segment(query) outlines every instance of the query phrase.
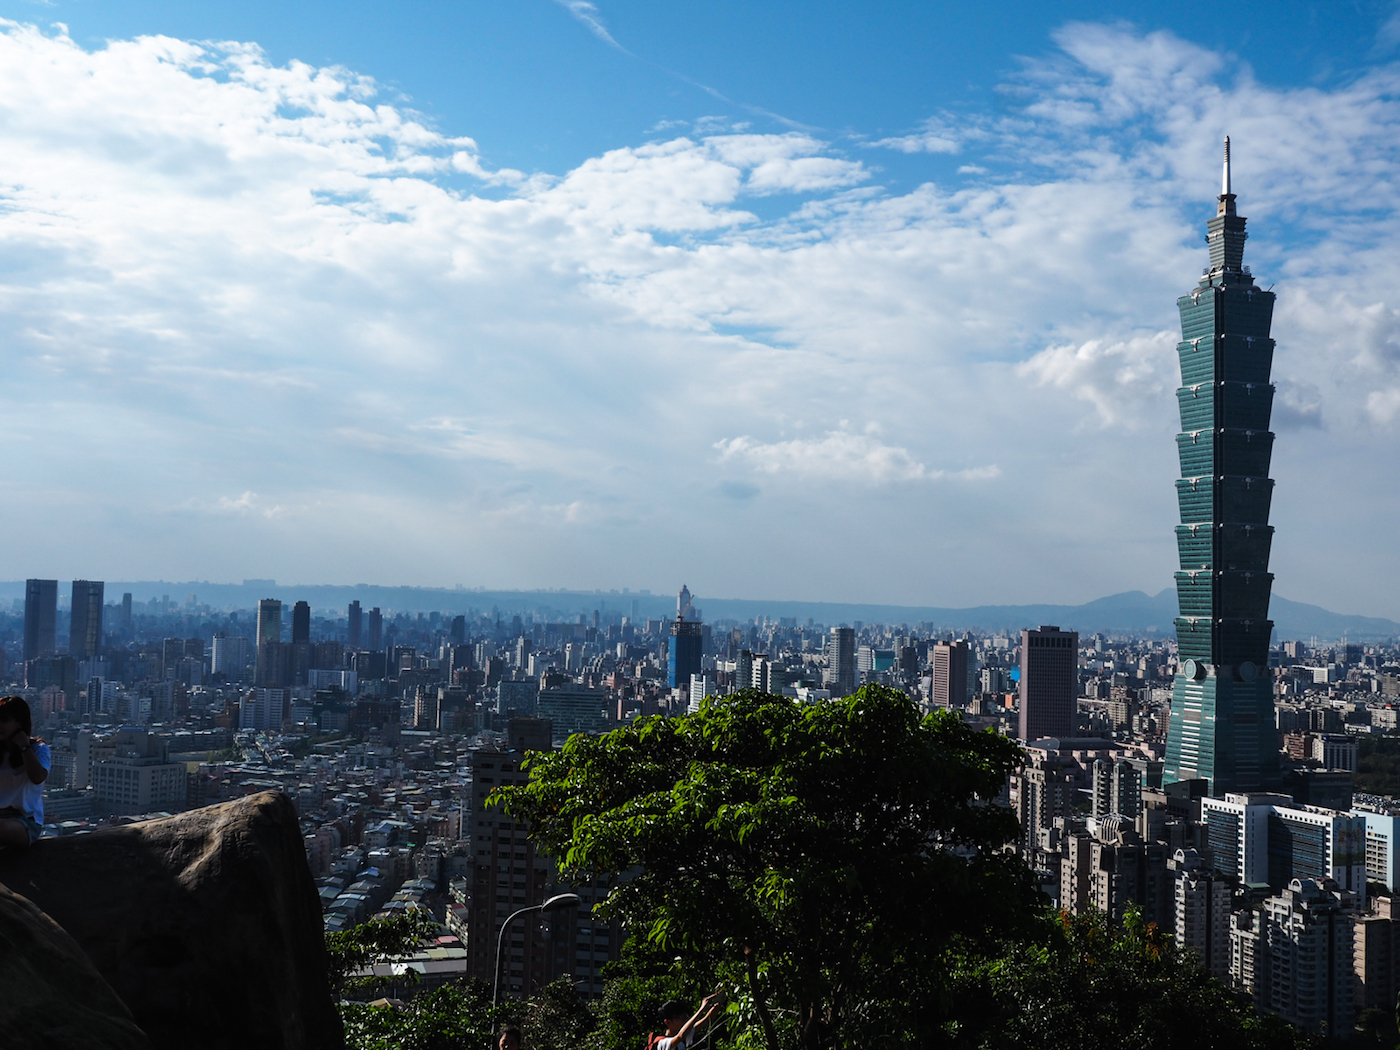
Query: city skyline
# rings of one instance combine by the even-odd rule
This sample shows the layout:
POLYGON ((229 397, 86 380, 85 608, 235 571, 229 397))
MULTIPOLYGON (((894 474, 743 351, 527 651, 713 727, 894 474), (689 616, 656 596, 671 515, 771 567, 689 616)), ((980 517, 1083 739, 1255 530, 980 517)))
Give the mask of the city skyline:
MULTIPOLYGON (((1400 554, 1389 541, 1400 478, 1400 323, 1396 319, 1395 67, 1400 25, 1381 7, 1350 9, 1319 29, 1299 4, 1266 28, 1237 21, 1187 30, 1147 4, 1123 9, 1136 24, 1077 22, 1089 6, 1038 7, 1013 31, 960 20, 969 53, 939 74, 920 72, 922 46, 957 49, 920 13, 888 56, 872 44, 899 35, 884 11, 842 45, 849 18, 817 19, 795 53, 766 64, 720 60, 727 10, 689 48, 632 4, 537 4, 497 18, 470 4, 453 26, 466 48, 499 52, 496 82, 414 78, 408 35, 382 46, 255 7, 225 23, 150 3, 117 15, 80 2, 53 7, 68 29, 35 25, 33 8, 0 2, 6 154, 4 407, 15 452, 4 478, 2 576, 20 580, 59 565, 78 578, 365 579, 506 588, 694 585, 699 593, 953 608, 1160 591, 1172 573, 1173 298, 1196 258, 1218 138, 1230 133, 1261 235, 1250 248, 1277 282, 1276 541, 1271 566, 1283 594, 1356 614, 1400 618, 1400 554), (542 116, 574 76, 595 92, 637 97, 606 121, 542 116), (540 50, 559 71, 531 81, 540 50), (840 99, 834 84, 875 82, 840 99)), ((766 13, 739 51, 796 41, 794 29, 766 13)), ((685 28, 700 9, 681 4, 669 17, 685 28)))

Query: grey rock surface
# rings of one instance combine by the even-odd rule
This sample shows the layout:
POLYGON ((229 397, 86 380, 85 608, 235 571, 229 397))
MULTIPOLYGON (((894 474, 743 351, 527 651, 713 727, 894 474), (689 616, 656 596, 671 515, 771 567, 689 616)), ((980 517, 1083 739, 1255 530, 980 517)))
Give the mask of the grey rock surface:
POLYGON ((132 1019, 131 1014, 72 938, 28 899, 0 886, 0 988, 0 1047, 24 1047, 33 1050, 151 1050, 151 1043, 132 1019))
POLYGON ((0 859, 0 883, 29 898, 71 936, 129 1011, 156 1050, 341 1050, 345 1042, 328 983, 320 906, 292 802, 281 792, 263 792, 238 801, 86 835, 42 840, 27 850, 0 859))

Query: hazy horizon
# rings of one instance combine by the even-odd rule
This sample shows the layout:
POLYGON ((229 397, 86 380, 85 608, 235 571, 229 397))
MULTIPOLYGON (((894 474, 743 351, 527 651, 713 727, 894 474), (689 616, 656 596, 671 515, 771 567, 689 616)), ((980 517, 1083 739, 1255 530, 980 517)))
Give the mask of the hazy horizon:
POLYGON ((1 575, 116 577, 391 579, 501 589, 680 586, 704 593, 956 608, 1159 592, 1175 566, 1178 299, 1208 260, 1202 237, 1218 191, 1221 138, 1231 135, 1239 212, 1250 219, 1246 263, 1277 294, 1271 563, 1276 590, 1334 610, 1400 620, 1400 552, 1393 539, 1400 499, 1400 191, 1391 175, 1400 159, 1400 15, 1393 5, 1224 7, 1196 25, 1155 4, 1029 3, 1009 19, 978 5, 583 3, 364 5, 353 18, 329 4, 239 6, 0 0, 0 198, 1 400, 11 452, 0 475, 1 575))

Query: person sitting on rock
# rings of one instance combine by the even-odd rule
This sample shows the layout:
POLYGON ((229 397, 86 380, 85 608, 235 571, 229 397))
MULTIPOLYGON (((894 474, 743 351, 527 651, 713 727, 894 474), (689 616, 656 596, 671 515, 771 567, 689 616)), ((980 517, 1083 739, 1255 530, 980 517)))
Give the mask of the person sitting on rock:
POLYGON ((23 847, 30 845, 41 836, 43 821, 43 783, 47 779, 51 763, 50 749, 42 739, 32 737, 31 713, 27 702, 19 696, 0 697, 0 846, 23 847))

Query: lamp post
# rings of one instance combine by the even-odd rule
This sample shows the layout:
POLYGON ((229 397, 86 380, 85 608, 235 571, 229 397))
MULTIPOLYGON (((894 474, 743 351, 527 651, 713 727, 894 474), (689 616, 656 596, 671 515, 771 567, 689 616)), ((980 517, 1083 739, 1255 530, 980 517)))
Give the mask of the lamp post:
POLYGON ((493 1017, 499 1004, 504 936, 507 929, 517 918, 532 912, 546 913, 563 909, 576 907, 583 902, 578 895, 573 893, 565 893, 553 896, 541 904, 520 909, 509 916, 503 923, 498 934, 493 990, 493 1017))

